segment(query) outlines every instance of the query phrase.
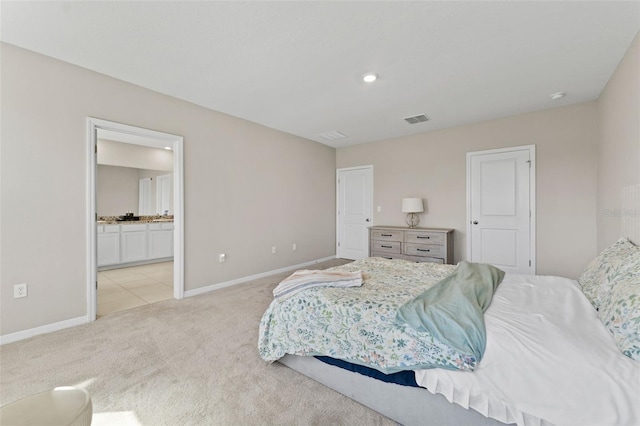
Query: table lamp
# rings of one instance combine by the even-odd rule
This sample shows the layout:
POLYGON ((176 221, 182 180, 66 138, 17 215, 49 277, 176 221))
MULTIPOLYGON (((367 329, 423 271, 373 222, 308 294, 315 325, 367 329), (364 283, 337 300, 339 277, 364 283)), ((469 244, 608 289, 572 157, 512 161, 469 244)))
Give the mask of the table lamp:
POLYGON ((416 213, 424 212, 423 202, 422 198, 404 198, 402 201, 402 212, 407 213, 406 222, 410 228, 416 227, 419 223, 419 217, 416 213))

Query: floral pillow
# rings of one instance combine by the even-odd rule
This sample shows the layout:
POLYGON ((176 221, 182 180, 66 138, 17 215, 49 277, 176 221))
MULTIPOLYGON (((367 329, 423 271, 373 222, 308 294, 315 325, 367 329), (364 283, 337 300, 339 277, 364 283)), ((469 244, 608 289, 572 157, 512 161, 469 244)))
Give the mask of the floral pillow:
POLYGON ((606 249, 595 258, 586 268, 578 281, 582 287, 582 291, 596 309, 600 309, 602 304, 608 299, 612 289, 612 285, 620 280, 627 269, 629 265, 629 256, 640 254, 640 247, 637 247, 626 238, 622 238, 606 249))
POLYGON ((599 314, 602 322, 612 334, 620 350, 628 357, 640 361, 640 253, 634 253, 626 257, 627 265, 613 283, 609 297, 603 300, 599 314))

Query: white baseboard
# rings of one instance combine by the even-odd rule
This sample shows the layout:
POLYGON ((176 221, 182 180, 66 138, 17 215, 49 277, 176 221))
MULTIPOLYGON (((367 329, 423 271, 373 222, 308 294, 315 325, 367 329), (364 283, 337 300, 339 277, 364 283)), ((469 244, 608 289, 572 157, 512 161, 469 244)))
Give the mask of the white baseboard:
MULTIPOLYGON (((257 279, 284 272, 295 270, 315 264, 335 259, 335 255, 328 257, 286 267, 254 275, 191 290, 184 291, 184 297, 190 297, 257 279)), ((82 316, 21 331, 0 336, 0 345, 6 344, 26 339, 31 337, 72 327, 90 322, 86 316, 82 316)))
POLYGON ((53 332, 87 323, 89 322, 87 316, 83 316, 70 319, 33 328, 0 336, 0 345, 6 344, 26 339, 38 335, 53 332))
POLYGON ((299 269, 311 265, 331 260, 337 257, 334 255, 328 257, 307 262, 274 270, 258 274, 232 280, 207 286, 185 291, 184 293, 184 297, 190 297, 206 293, 212 291, 235 285, 261 278, 276 274, 299 269))

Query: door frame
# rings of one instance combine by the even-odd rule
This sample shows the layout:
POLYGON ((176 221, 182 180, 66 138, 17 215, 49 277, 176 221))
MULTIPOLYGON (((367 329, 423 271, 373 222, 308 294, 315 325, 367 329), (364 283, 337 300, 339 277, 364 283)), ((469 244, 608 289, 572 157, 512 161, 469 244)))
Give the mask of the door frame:
POLYGON ((359 166, 336 169, 336 240, 335 244, 336 250, 336 258, 341 258, 340 253, 339 241, 340 237, 340 217, 339 213, 340 205, 340 185, 339 180, 341 172, 358 170, 365 169, 369 169, 371 176, 371 185, 370 204, 369 208, 371 213, 370 215, 371 221, 369 226, 374 226, 373 210, 374 178, 373 165, 367 165, 363 166, 359 166))
POLYGON ((142 143, 131 143, 156 148, 172 147, 173 153, 173 163, 174 249, 174 261, 173 294, 175 299, 182 299, 184 295, 184 178, 183 137, 175 135, 106 120, 91 117, 87 117, 87 185, 86 189, 87 197, 87 221, 86 225, 87 233, 87 321, 92 321, 96 319, 97 308, 96 304, 97 294, 97 231, 96 222, 97 218, 96 189, 97 161, 97 133, 99 129, 112 131, 145 138, 142 143))
POLYGON ((469 152, 466 153, 466 194, 467 198, 466 202, 467 208, 466 233, 467 253, 467 260, 471 259, 472 244, 471 237, 471 223, 472 219, 471 206, 471 161, 472 157, 482 155, 504 153, 527 150, 529 151, 530 164, 529 195, 530 216, 529 225, 530 246, 529 247, 531 264, 529 270, 531 274, 536 274, 536 167, 535 144, 528 145, 469 152))

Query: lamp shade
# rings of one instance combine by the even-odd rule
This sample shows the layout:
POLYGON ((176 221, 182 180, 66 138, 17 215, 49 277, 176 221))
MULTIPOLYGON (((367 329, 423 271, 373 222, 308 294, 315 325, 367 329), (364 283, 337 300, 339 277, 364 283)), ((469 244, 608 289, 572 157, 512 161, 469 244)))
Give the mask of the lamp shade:
POLYGON ((402 201, 402 213, 416 213, 423 212, 424 210, 423 202, 422 198, 404 198, 402 201))

